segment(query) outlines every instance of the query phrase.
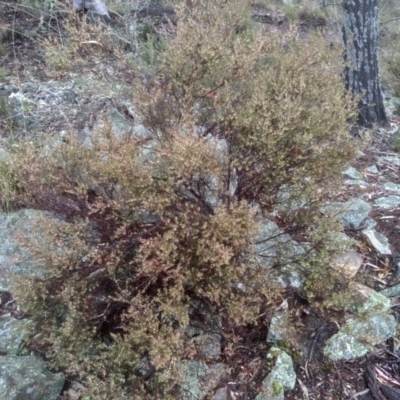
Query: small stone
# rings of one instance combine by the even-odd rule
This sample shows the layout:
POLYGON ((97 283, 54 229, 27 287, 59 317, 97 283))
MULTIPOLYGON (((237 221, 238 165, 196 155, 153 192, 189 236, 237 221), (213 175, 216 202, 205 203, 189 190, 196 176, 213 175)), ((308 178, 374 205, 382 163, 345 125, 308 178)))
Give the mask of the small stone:
POLYGON ((343 225, 349 228, 358 229, 361 225, 363 221, 367 218, 372 209, 372 206, 364 200, 358 198, 354 198, 344 203, 337 202, 328 204, 321 209, 321 212, 325 214, 330 213, 343 223, 343 225))
POLYGON ((288 328, 289 320, 289 316, 286 312, 282 312, 273 316, 271 320, 266 341, 269 343, 276 343, 279 341, 283 340, 286 335, 285 334, 288 328))
POLYGON ((25 399, 46 400, 53 400, 58 398, 65 383, 65 379, 62 373, 58 373, 54 374, 48 371, 45 362, 37 356, 0 356, 0 399, 9 400, 25 399))
POLYGON ((212 399, 213 400, 228 400, 228 391, 227 387, 222 387, 224 388, 219 388, 215 393, 212 399))
POLYGON ((373 349, 377 345, 392 337, 396 331, 396 319, 391 315, 382 314, 369 317, 371 318, 352 319, 347 322, 338 333, 332 336, 327 342, 324 352, 326 356, 335 361, 343 359, 348 360, 360 357, 373 349))
POLYGON ((390 195, 388 196, 379 198, 375 200, 375 205, 381 208, 387 209, 394 208, 398 207, 400 204, 400 196, 390 195))
POLYGON ((277 347, 272 347, 267 356, 267 360, 276 359, 275 365, 272 370, 267 376, 262 383, 262 392, 257 395, 255 400, 284 400, 284 390, 292 390, 296 382, 296 375, 293 366, 293 362, 290 356, 284 351, 277 347))
POLYGON ((360 319, 350 319, 343 328, 346 332, 355 337, 361 342, 374 346, 383 342, 391 337, 395 334, 397 324, 393 315, 381 314, 383 315, 374 315, 365 320, 364 318, 360 319))
POLYGON ((388 256, 392 255, 392 253, 388 239, 383 235, 375 230, 371 229, 366 229, 362 231, 362 234, 369 243, 380 256, 388 256))
POLYGON ((353 251, 349 251, 344 254, 340 256, 334 258, 332 266, 335 269, 341 271, 346 278, 353 278, 357 273, 362 264, 363 259, 359 253, 353 251))
POLYGON ((277 271, 272 271, 273 275, 270 277, 275 280, 278 285, 283 288, 293 287, 298 289, 303 286, 303 280, 299 272, 295 268, 293 265, 288 265, 277 271))
POLYGON ((288 263, 298 258, 306 252, 305 248, 292 239, 288 234, 284 234, 282 230, 273 222, 269 220, 260 220, 259 229, 254 238, 255 250, 257 254, 257 262, 264 268, 270 268, 277 259, 284 260, 288 263))
POLYGON ((200 400, 205 399, 209 391, 219 384, 219 383, 228 372, 228 367, 224 364, 221 363, 208 365, 204 362, 192 360, 184 360, 179 363, 179 367, 181 374, 180 385, 182 389, 181 394, 181 398, 184 400, 200 400))
POLYGON ((382 157, 382 161, 383 160, 389 163, 393 164, 397 166, 400 166, 400 157, 392 156, 384 156, 386 157, 382 157))
POLYGON ((328 340, 323 352, 326 356, 335 361, 340 360, 348 360, 360 357, 366 354, 369 350, 368 346, 361 343, 355 338, 352 336, 344 333, 340 331, 340 332, 334 335, 328 340))
POLYGON ((346 175, 352 179, 357 180, 364 180, 364 178, 362 174, 357 170, 353 167, 349 167, 346 171, 343 172, 344 175, 346 175))
POLYGON ((366 229, 371 229, 375 227, 376 227, 377 223, 377 222, 370 218, 367 218, 363 223, 363 227, 368 228, 366 229))
POLYGON ((400 185, 390 182, 385 182, 384 185, 384 189, 390 191, 400 192, 400 185))
POLYGON ((369 185, 368 183, 362 180, 346 180, 345 183, 346 184, 350 186, 357 186, 364 187, 368 187, 369 185))
POLYGON ((366 172, 374 174, 378 174, 379 172, 378 168, 374 165, 371 166, 365 169, 366 172))
POLYGON ((11 316, 3 316, 0 320, 0 353, 11 355, 16 355, 18 352, 23 341, 33 332, 34 326, 32 321, 26 319, 18 320, 14 318, 10 315, 11 316))
POLYGON ((81 396, 80 393, 75 390, 71 388, 67 390, 68 399, 71 400, 79 400, 81 396))
POLYGON ((394 297, 400 296, 400 284, 397 284, 397 285, 387 288, 379 292, 382 295, 389 298, 394 297))
POLYGON ((352 291, 358 295, 356 301, 357 302, 356 307, 357 314, 362 317, 375 315, 380 314, 387 312, 390 308, 390 300, 382 294, 377 292, 373 289, 360 283, 356 282, 350 282, 349 287, 352 291))

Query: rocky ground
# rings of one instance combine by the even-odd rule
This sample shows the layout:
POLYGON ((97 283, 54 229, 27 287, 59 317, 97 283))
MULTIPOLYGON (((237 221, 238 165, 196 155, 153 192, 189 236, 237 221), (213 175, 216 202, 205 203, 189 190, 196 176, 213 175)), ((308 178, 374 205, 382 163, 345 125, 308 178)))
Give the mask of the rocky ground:
MULTIPOLYGON (((400 195, 399 154, 394 151, 397 134, 400 124, 398 116, 391 114, 391 127, 389 131, 381 129, 376 131, 368 144, 363 150, 354 165, 343 174, 343 188, 334 201, 351 203, 352 199, 363 200, 372 207, 365 207, 361 202, 357 212, 365 213, 357 221, 363 221, 352 226, 348 224, 344 230, 347 235, 355 239, 358 253, 362 256, 362 264, 357 276, 358 280, 391 298, 392 313, 398 318, 400 310, 398 305, 400 298, 399 284, 400 280, 399 256, 400 242, 399 231, 400 195), (368 235, 372 230, 382 235, 376 242, 373 238, 379 235, 368 235), (387 288, 398 289, 391 291, 387 288)), ((400 392, 373 393, 366 377, 367 371, 375 368, 377 380, 400 390, 400 366, 399 337, 394 337, 376 347, 374 351, 363 357, 347 361, 334 361, 327 359, 321 351, 325 342, 325 338, 338 330, 332 323, 335 319, 334 313, 330 322, 320 319, 316 316, 318 326, 310 335, 311 345, 314 349, 312 358, 297 362, 297 384, 294 392, 286 394, 286 399, 300 399, 309 396, 310 399, 400 399, 400 392)))

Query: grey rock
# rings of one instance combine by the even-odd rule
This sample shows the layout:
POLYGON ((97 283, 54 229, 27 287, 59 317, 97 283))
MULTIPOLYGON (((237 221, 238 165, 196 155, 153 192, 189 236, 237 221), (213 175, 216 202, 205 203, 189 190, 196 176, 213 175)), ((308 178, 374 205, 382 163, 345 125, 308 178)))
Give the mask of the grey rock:
POLYGON ((362 318, 386 313, 390 308, 390 300, 385 296, 368 287, 357 282, 352 282, 349 286, 351 290, 357 292, 361 295, 359 298, 360 300, 357 305, 356 311, 358 318, 362 318))
POLYGON ((216 387, 228 372, 228 368, 225 364, 219 363, 208 366, 206 363, 193 360, 184 360, 179 363, 178 367, 181 374, 180 382, 181 392, 181 398, 184 400, 204 400, 211 390, 216 387))
POLYGON ((400 166, 400 157, 394 156, 383 156, 385 157, 381 157, 381 160, 385 161, 391 164, 398 166, 400 166))
POLYGON ((193 337, 191 341, 196 350, 196 354, 201 357, 201 359, 211 360, 218 361, 221 355, 221 335, 217 333, 204 333, 193 337))
POLYGON ((16 355, 20 349, 21 345, 33 332, 34 328, 32 321, 26 319, 20 320, 16 319, 10 315, 3 315, 0 320, 0 353, 10 355, 16 355))
POLYGON ((388 129, 383 128, 379 128, 378 131, 382 136, 385 136, 392 135, 397 132, 399 128, 397 124, 393 123, 390 123, 390 128, 388 129))
POLYGON ((354 244, 354 239, 350 237, 343 232, 342 232, 333 231, 326 234, 326 238, 329 242, 330 243, 334 243, 334 247, 337 253, 341 253, 339 252, 345 253, 351 249, 354 244))
POLYGON ((262 382, 262 391, 257 395, 255 400, 284 400, 284 390, 291 390, 294 388, 296 381, 296 375, 293 366, 293 362, 290 356, 284 351, 277 347, 272 347, 267 356, 267 360, 276 359, 275 365, 272 370, 262 382))
POLYGON ((289 235, 284 233, 273 221, 265 220, 260 223, 260 227, 254 238, 255 250, 258 256, 257 260, 260 265, 265 268, 270 268, 278 258, 285 263, 289 263, 293 259, 299 258, 306 252, 305 248, 293 240, 289 235))
MULTIPOLYGON (((88 105, 101 109, 105 112, 99 113, 94 121, 95 125, 106 116, 117 129, 123 130, 122 124, 129 129, 133 129, 137 122, 136 115, 131 115, 135 121, 124 115, 123 111, 118 111, 120 107, 114 107, 112 101, 104 100, 118 97, 118 103, 130 114, 130 103, 127 99, 131 99, 126 87, 120 88, 114 84, 100 80, 76 77, 74 80, 66 81, 28 82, 20 85, 17 92, 11 93, 7 99, 11 115, 14 121, 14 131, 27 133, 31 137, 44 137, 45 141, 49 139, 48 135, 43 135, 50 127, 59 132, 63 130, 80 132, 77 136, 82 139, 93 131, 90 127, 86 131, 81 128, 88 123, 87 117, 88 105), (29 126, 29 130, 25 129, 29 126)), ((53 140, 63 140, 55 134, 53 140)))
POLYGON ((83 10, 83 6, 86 10, 91 11, 99 15, 100 16, 108 16, 109 18, 109 13, 104 1, 98 0, 99 1, 93 0, 95 1, 79 0, 72 0, 73 5, 76 10, 79 11, 83 10))
POLYGON ((288 328, 288 324, 290 320, 288 313, 282 312, 277 314, 272 317, 268 331, 267 340, 266 338, 267 343, 274 344, 284 339, 286 336, 285 334, 288 328))
MULTIPOLYGON (((72 381, 70 387, 66 392, 68 400, 79 400, 81 399, 81 395, 85 388, 80 382, 74 381, 72 381)), ((129 396, 126 396, 126 398, 120 400, 133 400, 133 398, 129 398, 129 396)))
POLYGON ((393 134, 398 132, 399 130, 399 125, 395 123, 390 123, 391 128, 388 130, 387 131, 388 134, 393 134))
POLYGON ((375 205, 380 208, 389 209, 398 207, 400 204, 400 196, 390 195, 388 196, 379 198, 375 200, 375 205))
POLYGON ((297 271, 295 266, 291 265, 288 265, 281 268, 275 272, 273 271, 271 276, 280 287, 285 288, 290 287, 300 289, 303 285, 303 279, 299 271, 297 271))
POLYGON ((13 119, 13 124, 17 127, 21 129, 26 131, 31 125, 33 123, 32 112, 34 108, 34 104, 32 100, 20 92, 12 93, 11 94, 8 99, 9 106, 10 106, 13 119))
POLYGON ((363 227, 365 227, 367 229, 373 229, 375 226, 376 228, 377 222, 370 218, 367 218, 363 223, 363 227))
MULTIPOLYGON (((122 114, 114 107, 110 107, 104 115, 98 117, 92 131, 101 131, 108 126, 110 127, 113 134, 117 138, 127 134, 131 134, 134 128, 132 122, 126 116, 122 114)), ((135 133, 139 135, 144 135, 140 127, 136 127, 135 133)))
POLYGON ((373 350, 374 346, 378 345, 394 335, 396 331, 396 319, 391 315, 381 314, 383 315, 375 315, 368 318, 352 319, 347 322, 338 333, 334 335, 327 341, 327 345, 324 349, 324 354, 333 360, 348 360, 363 356, 369 351, 373 350))
POLYGON ((370 185, 366 182, 362 180, 346 180, 345 183, 346 184, 350 186, 358 186, 366 188, 370 185))
POLYGON ((388 256, 392 255, 392 253, 388 239, 383 235, 375 230, 371 229, 366 229, 362 231, 362 234, 368 242, 380 256, 388 256))
POLYGON ((364 180, 364 176, 357 170, 353 167, 349 167, 346 171, 343 172, 343 174, 354 180, 358 180, 356 181, 362 180, 362 181, 364 180))
POLYGON ((33 356, 0 356, 0 398, 6 400, 57 400, 64 385, 65 380, 63 374, 60 373, 54 374, 46 370, 46 364, 40 358, 33 356))
POLYGON ((15 93, 19 91, 18 87, 15 85, 11 84, 9 85, 2 82, 0 82, 0 96, 6 96, 8 97, 11 93, 15 93))
POLYGON ((49 213, 35 210, 22 210, 12 213, 0 213, 0 290, 8 291, 12 293, 13 284, 12 279, 13 276, 24 276, 41 277, 45 276, 45 270, 38 267, 32 268, 33 260, 31 256, 26 250, 21 248, 19 236, 25 234, 40 240, 44 234, 40 229, 39 222, 44 220, 47 221, 56 221, 49 213))
POLYGON ((262 391, 256 396, 255 400, 284 400, 284 390, 282 384, 279 380, 274 380, 274 377, 269 374, 264 380, 262 384, 262 391))
POLYGON ((278 211, 294 211, 298 209, 303 207, 307 207, 307 201, 301 195, 299 188, 293 187, 288 188, 284 187, 279 190, 277 197, 277 202, 276 207, 278 211))
POLYGON ((350 319, 343 328, 343 331, 352 336, 356 337, 359 342, 373 346, 381 343, 393 336, 396 332, 396 321, 393 315, 388 315, 383 314, 372 316, 366 319, 350 319))
POLYGON ((390 308, 390 300, 373 289, 360 283, 355 281, 350 281, 346 292, 344 292, 343 301, 341 305, 343 309, 352 312, 358 318, 364 318, 379 314, 385 314, 390 308))
POLYGON ((386 98, 384 102, 387 114, 388 117, 392 117, 393 115, 398 113, 398 111, 400 108, 400 98, 394 96, 390 94, 385 93, 386 98))
POLYGON ((366 168, 365 171, 369 173, 375 174, 379 174, 379 171, 376 165, 372 165, 372 166, 366 168))
POLYGON ((357 273, 362 264, 363 259, 359 253, 352 251, 348 251, 342 255, 334 258, 332 262, 332 267, 337 270, 341 271, 346 278, 353 278, 357 273))
POLYGON ((384 185, 384 189, 388 191, 399 192, 400 192, 400 185, 390 182, 385 182, 384 185))
POLYGON ((191 345, 196 356, 204 360, 217 362, 220 358, 221 354, 221 318, 214 316, 202 306, 194 304, 194 308, 190 308, 190 315, 193 316, 194 309, 195 310, 197 318, 192 320, 185 330, 185 335, 188 340, 188 345, 191 345))
POLYGON ((220 388, 217 390, 212 398, 212 400, 229 400, 228 393, 228 388, 226 387, 222 387, 224 388, 220 388))
POLYGON ((9 153, 5 148, 1 147, 0 148, 0 162, 4 162, 8 160, 10 158, 10 154, 9 153))
POLYGON ((393 297, 400 296, 400 284, 397 284, 397 285, 387 288, 379 292, 382 295, 389 298, 393 297))
POLYGON ((348 360, 360 357, 366 354, 370 350, 369 346, 359 342, 356 338, 341 331, 334 335, 328 340, 323 352, 326 356, 335 361, 340 360, 348 360))
POLYGON ((358 229, 366 218, 367 218, 372 209, 371 205, 365 201, 358 198, 354 198, 344 203, 337 202, 328 204, 321 209, 321 212, 325 214, 332 214, 347 227, 355 229, 358 229))

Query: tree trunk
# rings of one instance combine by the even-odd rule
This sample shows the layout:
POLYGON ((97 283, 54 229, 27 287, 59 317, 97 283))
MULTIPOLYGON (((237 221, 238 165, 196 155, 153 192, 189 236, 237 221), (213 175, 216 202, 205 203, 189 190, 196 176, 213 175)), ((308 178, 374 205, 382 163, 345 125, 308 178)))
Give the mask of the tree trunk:
POLYGON ((343 0, 344 12, 343 31, 343 38, 346 49, 345 59, 349 63, 345 71, 345 77, 347 88, 357 95, 361 95, 359 106, 359 123, 364 126, 370 127, 374 124, 387 124, 387 119, 383 102, 383 96, 381 88, 378 55, 379 18, 378 13, 378 0, 343 0))

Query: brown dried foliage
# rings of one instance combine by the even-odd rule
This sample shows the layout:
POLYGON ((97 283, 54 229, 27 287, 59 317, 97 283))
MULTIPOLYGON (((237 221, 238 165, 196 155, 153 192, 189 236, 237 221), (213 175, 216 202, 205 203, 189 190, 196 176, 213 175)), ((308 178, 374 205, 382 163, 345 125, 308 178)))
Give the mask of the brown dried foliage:
MULTIPOLYGON (((356 147, 347 134, 347 123, 355 109, 340 80, 341 63, 337 61, 339 55, 327 47, 320 36, 300 43, 290 35, 266 34, 243 21, 244 9, 236 0, 201 3, 190 11, 177 7, 179 17, 174 39, 168 44, 157 72, 136 83, 134 92, 137 108, 141 111, 148 135, 140 140, 129 134, 117 134, 108 127, 93 133, 89 142, 82 143, 73 133, 51 147, 22 142, 6 165, 19 189, 9 191, 9 201, 15 205, 50 211, 59 218, 42 224, 41 230, 58 233, 47 238, 58 251, 46 251, 42 239, 26 238, 26 242, 39 265, 47 271, 46 277, 23 281, 18 299, 36 322, 41 333, 37 343, 50 349, 47 354, 54 364, 81 380, 95 399, 121 399, 124 393, 136 394, 142 398, 177 398, 175 385, 179 361, 186 352, 185 330, 190 321, 190 310, 200 306, 221 317, 228 332, 244 332, 254 324, 261 332, 259 317, 274 296, 275 288, 266 270, 260 270, 253 250, 253 237, 258 228, 253 205, 258 204, 265 213, 281 206, 288 221, 310 236, 314 230, 320 243, 319 206, 334 187, 334 177, 354 155, 356 147), (301 202, 301 212, 292 206, 301 202)), ((226 336, 224 346, 231 352, 234 347, 226 336)))

